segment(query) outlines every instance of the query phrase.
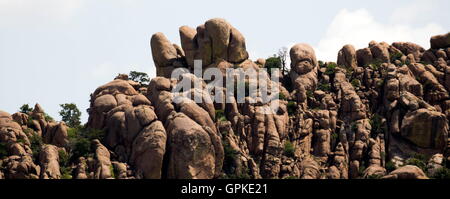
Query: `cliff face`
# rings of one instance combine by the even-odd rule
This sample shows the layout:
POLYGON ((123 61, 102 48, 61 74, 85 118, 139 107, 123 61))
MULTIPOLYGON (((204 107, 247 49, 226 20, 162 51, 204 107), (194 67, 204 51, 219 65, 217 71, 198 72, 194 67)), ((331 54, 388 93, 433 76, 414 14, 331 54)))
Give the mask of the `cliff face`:
MULTIPOLYGON (((74 150, 64 123, 49 122, 44 119, 42 108, 36 107, 34 112, 29 114, 17 113, 13 115, 0 111, 0 142, 5 150, 0 165, 0 178, 60 178, 65 175, 61 168, 72 167, 72 176, 79 179, 92 178, 179 178, 186 179, 233 178, 290 178, 313 179, 388 178, 413 178, 422 179, 434 176, 446 166, 450 166, 450 152, 448 139, 450 112, 450 34, 431 37, 431 49, 426 50, 416 44, 407 42, 395 42, 391 45, 384 42, 370 42, 367 48, 357 50, 351 45, 345 45, 337 54, 337 63, 318 61, 312 48, 307 44, 295 44, 289 51, 291 63, 289 71, 276 74, 281 81, 276 82, 267 75, 259 76, 279 95, 271 101, 263 101, 258 91, 248 94, 241 100, 235 95, 228 96, 226 86, 213 85, 213 92, 208 92, 212 81, 194 75, 195 60, 202 60, 200 68, 204 70, 217 68, 225 76, 227 69, 239 69, 261 71, 265 65, 263 59, 256 62, 249 60, 243 35, 223 19, 212 19, 194 29, 184 26, 180 28, 181 47, 168 41, 162 33, 153 34, 150 42, 157 75, 147 86, 127 79, 127 75, 119 75, 115 80, 97 88, 91 96, 87 128, 101 130, 106 134, 98 140, 90 140, 90 156, 79 156, 61 164, 61 156, 74 150), (44 144, 39 150, 39 158, 33 158, 33 152, 29 138, 43 137, 44 144), (177 95, 172 91, 182 82, 195 82, 198 86, 183 90, 184 95, 177 95), (178 68, 186 69, 178 79, 171 78, 172 72, 178 68), (274 102, 279 106, 276 112, 268 113, 274 102), (195 101, 194 96, 200 97, 202 101, 195 101)), ((247 85, 257 80, 249 78, 243 83, 247 85)))

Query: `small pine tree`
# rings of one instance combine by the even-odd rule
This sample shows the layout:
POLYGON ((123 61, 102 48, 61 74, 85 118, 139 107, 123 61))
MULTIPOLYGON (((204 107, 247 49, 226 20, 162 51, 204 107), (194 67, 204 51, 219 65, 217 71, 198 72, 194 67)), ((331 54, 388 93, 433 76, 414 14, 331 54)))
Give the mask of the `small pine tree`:
POLYGON ((67 104, 62 104, 60 105, 62 109, 59 113, 61 115, 62 119, 69 127, 73 128, 77 128, 81 123, 80 119, 81 113, 77 107, 76 104, 72 103, 65 103, 67 104))

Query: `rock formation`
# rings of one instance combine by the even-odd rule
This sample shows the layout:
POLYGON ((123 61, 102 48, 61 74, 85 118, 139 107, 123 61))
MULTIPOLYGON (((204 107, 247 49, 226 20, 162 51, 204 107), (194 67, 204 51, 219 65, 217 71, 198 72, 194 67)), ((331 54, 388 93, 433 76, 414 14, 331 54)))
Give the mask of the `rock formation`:
MULTIPOLYGON (((449 125, 450 113, 450 33, 431 37, 431 50, 409 42, 388 43, 371 41, 366 48, 356 49, 351 45, 345 45, 337 54, 337 63, 319 61, 310 45, 302 43, 294 45, 289 52, 291 67, 287 73, 264 73, 260 78, 276 97, 271 101, 264 101, 262 92, 249 90, 243 98, 224 85, 210 85, 214 81, 194 72, 196 60, 202 60, 201 69, 217 68, 224 76, 228 69, 262 72, 267 63, 265 59, 250 60, 244 37, 236 28, 223 19, 215 18, 195 28, 184 26, 179 28, 181 45, 173 44, 160 32, 151 37, 150 46, 157 75, 146 85, 130 80, 127 75, 120 74, 112 81, 97 88, 91 95, 88 121, 81 133, 102 132, 102 136, 84 138, 86 142, 76 142, 72 130, 63 122, 57 122, 46 119, 44 110, 38 103, 32 112, 10 114, 0 111, 0 179, 58 179, 63 178, 86 179, 179 179, 258 178, 341 179, 371 178, 394 179, 427 179, 436 176, 449 165, 450 157, 449 125), (180 89, 179 84, 191 82, 191 87, 180 89), (179 77, 171 77, 179 69, 183 70, 179 77), (278 105, 276 111, 268 112, 274 104, 278 105), (79 146, 86 146, 86 151, 80 153, 79 146), (274 81, 273 75, 280 78, 280 82, 274 81)), ((247 78, 241 84, 249 88, 257 79, 247 78)), ((224 82, 238 88, 240 84, 224 78, 224 82)))

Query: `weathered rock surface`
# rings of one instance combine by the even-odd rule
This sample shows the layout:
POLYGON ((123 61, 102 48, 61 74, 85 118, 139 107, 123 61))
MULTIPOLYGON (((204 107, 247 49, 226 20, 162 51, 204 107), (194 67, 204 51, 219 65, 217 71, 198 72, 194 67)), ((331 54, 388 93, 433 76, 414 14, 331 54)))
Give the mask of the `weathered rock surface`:
MULTIPOLYGON (((87 179, 205 179, 229 178, 274 179, 280 178, 321 179, 427 179, 439 174, 450 160, 449 122, 450 116, 450 48, 449 33, 430 38, 431 50, 410 42, 397 42, 391 43, 371 41, 366 48, 356 49, 350 44, 344 46, 337 54, 337 63, 319 61, 310 45, 301 43, 293 46, 289 51, 290 69, 284 73, 270 74, 264 73, 257 78, 268 83, 264 87, 271 88, 272 101, 264 101, 262 92, 249 89, 242 97, 224 85, 211 85, 212 80, 194 73, 195 60, 202 60, 201 69, 218 69, 223 75, 229 69, 261 72, 271 61, 263 59, 250 60, 244 36, 224 19, 214 18, 195 28, 184 26, 179 28, 181 45, 173 44, 161 33, 154 34, 149 42, 157 75, 146 85, 130 80, 127 75, 120 74, 112 81, 97 88, 91 95, 88 121, 82 133, 99 133, 94 138, 90 135, 73 135, 74 129, 70 129, 64 122, 51 121, 38 103, 32 111, 12 114, 0 111, 0 179, 58 179, 62 178, 87 179), (175 69, 184 69, 179 77, 171 77, 175 69), (190 87, 180 89, 180 83, 191 83, 190 87), (280 82, 274 81, 273 77, 278 77, 280 82)), ((248 78, 243 82, 225 82, 236 88, 241 84, 250 89, 258 79, 248 78)))

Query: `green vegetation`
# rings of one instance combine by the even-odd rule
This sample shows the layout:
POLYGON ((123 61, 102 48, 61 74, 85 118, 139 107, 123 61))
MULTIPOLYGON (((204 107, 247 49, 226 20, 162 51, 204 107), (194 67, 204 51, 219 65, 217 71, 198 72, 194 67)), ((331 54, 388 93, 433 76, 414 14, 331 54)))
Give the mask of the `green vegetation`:
POLYGON ((0 143, 0 159, 2 159, 4 157, 8 156, 8 152, 7 148, 6 143, 2 143, 4 142, 0 143))
POLYGON ((21 138, 17 138, 17 143, 26 144, 26 143, 25 139, 21 138))
POLYGON ((29 113, 33 111, 33 108, 28 105, 29 104, 26 104, 22 105, 19 109, 19 110, 21 113, 25 113, 25 114, 29 113))
POLYGON ((381 116, 377 114, 373 114, 371 118, 370 119, 370 124, 372 128, 371 133, 373 136, 371 137, 374 137, 379 134, 386 132, 385 129, 382 124, 382 118, 381 116))
POLYGON ((59 151, 58 149, 59 160, 61 176, 61 179, 72 179, 72 174, 71 176, 72 170, 72 169, 69 162, 70 158, 69 154, 65 151, 61 149, 59 151))
POLYGON ((129 74, 129 79, 133 81, 137 82, 144 86, 148 85, 150 81, 150 80, 149 76, 145 73, 143 72, 131 71, 129 74))
POLYGON ((394 52, 390 53, 390 59, 392 63, 396 60, 400 60, 403 55, 402 53, 397 51, 398 52, 394 52))
POLYGON ((334 131, 331 135, 331 139, 334 140, 338 140, 339 138, 339 134, 335 132, 334 131))
POLYGON ((287 105, 288 115, 292 116, 296 113, 297 107, 296 103, 293 101, 289 101, 287 105))
POLYGON ((365 162, 363 161, 360 162, 359 171, 358 169, 359 176, 363 176, 364 175, 364 171, 366 170, 365 162))
POLYGON ((266 64, 265 62, 264 68, 266 68, 270 76, 272 72, 272 70, 277 69, 281 69, 282 67, 282 61, 280 57, 276 55, 274 55, 274 56, 267 59, 266 60, 266 64))
POLYGON ((228 121, 225 115, 224 110, 219 109, 215 111, 215 115, 216 121, 228 121))
POLYGON ((395 164, 391 161, 390 161, 386 163, 385 168, 388 173, 389 173, 395 170, 396 168, 395 164))
POLYGON ((352 132, 356 132, 358 129, 357 125, 354 121, 354 123, 352 123, 351 128, 352 132))
POLYGON ((110 168, 111 177, 115 179, 116 178, 115 171, 113 165, 110 165, 110 166, 109 170, 110 168))
POLYGON ((432 178, 437 179, 450 179, 450 170, 449 168, 441 167, 443 168, 439 168, 433 175, 432 178))
POLYGON ((357 88, 361 87, 361 83, 359 79, 353 79, 351 82, 352 86, 355 88, 357 88))
POLYGON ((280 91, 279 93, 279 98, 277 99, 283 100, 287 100, 286 96, 282 93, 280 91))
POLYGON ((102 140, 103 140, 105 135, 105 131, 97 129, 81 127, 77 127, 79 128, 69 128, 68 133, 69 140, 69 144, 71 149, 71 159, 73 160, 80 157, 87 157, 92 156, 91 151, 92 153, 93 149, 91 145, 91 141, 95 139, 102 140))
POLYGON ((62 104, 60 105, 62 109, 59 113, 61 115, 62 119, 68 126, 72 128, 76 128, 80 126, 81 122, 80 119, 81 113, 77 107, 76 104, 72 103, 65 103, 67 104, 62 104))
POLYGON ((226 175, 222 177, 225 179, 248 179, 251 177, 247 174, 249 173, 248 169, 244 172, 240 173, 242 172, 237 173, 235 166, 235 161, 240 153, 239 151, 234 150, 228 142, 223 142, 224 153, 224 157, 223 170, 226 174, 226 175))
POLYGON ((30 114, 27 121, 27 124, 25 124, 29 127, 34 127, 33 120, 33 118, 30 114))
POLYGON ((288 157, 294 157, 295 155, 295 150, 294 146, 290 141, 286 141, 286 143, 284 145, 284 152, 283 154, 288 157))
POLYGON ((46 113, 44 113, 44 117, 47 122, 51 121, 55 121, 53 117, 52 117, 46 113))
POLYGON ((328 84, 324 83, 318 85, 318 90, 321 90, 327 92, 331 91, 331 86, 328 82, 328 84))
POLYGON ((330 62, 326 64, 326 69, 325 74, 331 76, 329 75, 333 75, 336 72, 337 64, 333 62, 330 62))
POLYGON ((310 98, 314 98, 314 94, 313 91, 309 90, 306 92, 307 97, 310 98))
POLYGON ((405 165, 414 165, 418 167, 424 171, 428 170, 427 169, 426 163, 422 160, 415 158, 410 158, 405 161, 405 165))
POLYGON ((30 147, 33 153, 33 159, 34 161, 38 161, 39 159, 39 154, 42 148, 43 142, 42 137, 35 133, 32 133, 30 137, 29 135, 29 139, 31 146, 32 147, 30 147))
POLYGON ((325 63, 323 61, 319 60, 318 59, 319 68, 325 67, 325 63))
POLYGON ((378 71, 383 63, 383 61, 379 59, 376 59, 374 60, 370 63, 369 63, 367 67, 371 68, 373 70, 378 71))
POLYGON ((68 153, 65 150, 61 149, 59 151, 58 149, 59 160, 61 176, 61 179, 72 179, 72 174, 71 176, 72 170, 72 169, 69 162, 70 161, 70 157, 68 153))

